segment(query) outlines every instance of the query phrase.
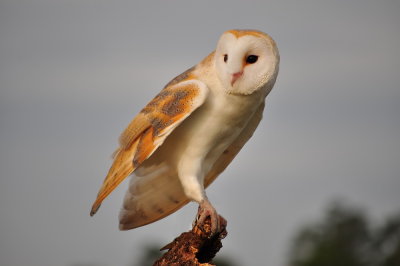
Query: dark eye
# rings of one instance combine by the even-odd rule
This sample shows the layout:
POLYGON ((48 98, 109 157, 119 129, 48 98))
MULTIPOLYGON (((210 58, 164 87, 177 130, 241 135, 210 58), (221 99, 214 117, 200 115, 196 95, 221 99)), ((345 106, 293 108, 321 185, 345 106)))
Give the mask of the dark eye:
POLYGON ((226 54, 224 54, 224 59, 223 57, 224 62, 227 62, 228 58, 228 55, 226 54))
POLYGON ((251 64, 255 63, 256 61, 257 63, 258 57, 259 56, 253 55, 249 55, 246 59, 246 63, 251 64))

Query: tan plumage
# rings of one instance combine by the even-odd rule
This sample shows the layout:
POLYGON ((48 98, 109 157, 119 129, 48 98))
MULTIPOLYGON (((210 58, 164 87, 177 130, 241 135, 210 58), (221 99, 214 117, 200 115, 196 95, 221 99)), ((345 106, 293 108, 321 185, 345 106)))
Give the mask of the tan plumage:
POLYGON ((156 221, 172 213, 192 199, 200 203, 199 220, 211 215, 212 222, 216 223, 216 213, 206 196, 204 190, 229 164, 252 135, 261 120, 264 107, 264 100, 274 84, 278 71, 279 55, 274 41, 265 32, 232 30, 223 33, 216 50, 209 55, 200 63, 172 80, 131 122, 120 137, 120 146, 115 153, 114 161, 93 205, 91 215, 97 211, 101 203, 124 178, 133 173, 120 215, 120 230, 127 230, 156 221))

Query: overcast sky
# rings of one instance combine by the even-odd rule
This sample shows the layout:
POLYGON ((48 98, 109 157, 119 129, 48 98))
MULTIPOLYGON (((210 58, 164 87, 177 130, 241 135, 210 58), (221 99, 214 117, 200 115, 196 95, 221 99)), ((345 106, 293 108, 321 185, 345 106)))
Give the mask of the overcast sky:
POLYGON ((0 266, 67 266, 78 265, 127 266, 137 259, 144 245, 153 242, 161 246, 189 228, 198 207, 192 203, 173 215, 156 223, 126 232, 118 231, 117 217, 126 187, 126 181, 106 200, 96 217, 89 217, 90 206, 111 163, 110 156, 115 149, 120 132, 140 109, 172 78, 198 62, 213 50, 221 33, 231 28, 250 28, 268 32, 276 41, 281 53, 281 68, 276 85, 268 98, 263 120, 254 136, 229 167, 208 190, 209 198, 228 221, 228 234, 220 254, 235 258, 240 265, 284 265, 289 241, 296 229, 304 223, 318 217, 332 199, 343 199, 363 207, 378 221, 400 209, 400 15, 399 1, 105 1, 8 1, 0 0, 0 266))

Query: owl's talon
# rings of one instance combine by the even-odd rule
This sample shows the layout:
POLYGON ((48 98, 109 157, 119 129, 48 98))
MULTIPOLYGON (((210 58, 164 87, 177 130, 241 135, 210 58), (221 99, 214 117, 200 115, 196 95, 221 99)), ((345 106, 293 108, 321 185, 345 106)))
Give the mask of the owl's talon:
MULTIPOLYGON (((215 209, 207 199, 206 199, 202 201, 201 201, 199 205, 198 211, 195 222, 195 225, 203 225, 208 217, 210 217, 211 232, 211 236, 213 236, 220 231, 219 217, 218 214, 215 209)), ((198 228, 204 232, 204 230, 203 226, 198 226, 198 228)))

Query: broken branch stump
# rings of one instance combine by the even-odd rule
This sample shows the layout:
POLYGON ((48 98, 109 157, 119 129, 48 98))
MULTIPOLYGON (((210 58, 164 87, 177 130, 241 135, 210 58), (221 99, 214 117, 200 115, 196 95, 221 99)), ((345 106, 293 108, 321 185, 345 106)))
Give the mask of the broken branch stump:
POLYGON ((183 233, 172 242, 160 250, 168 249, 168 251, 159 259, 152 266, 178 265, 199 266, 212 266, 211 262, 222 246, 221 240, 225 238, 227 234, 226 228, 227 222, 222 216, 218 216, 221 230, 211 237, 211 225, 210 218, 206 219, 203 224, 197 224, 188 232, 183 233))

